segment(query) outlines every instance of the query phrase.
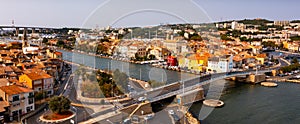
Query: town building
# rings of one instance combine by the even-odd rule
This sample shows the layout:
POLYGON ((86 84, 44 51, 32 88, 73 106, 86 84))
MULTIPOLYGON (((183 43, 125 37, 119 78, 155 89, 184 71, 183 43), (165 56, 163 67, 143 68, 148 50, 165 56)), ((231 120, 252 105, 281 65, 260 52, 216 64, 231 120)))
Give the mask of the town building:
POLYGON ((224 56, 216 57, 217 56, 213 57, 212 57, 208 59, 208 63, 207 72, 221 73, 222 72, 228 72, 232 71, 233 67, 233 56, 231 55, 222 55, 224 56))
POLYGON ((46 93, 48 96, 53 95, 53 90, 54 82, 53 77, 49 75, 45 72, 41 70, 35 69, 33 69, 33 70, 25 72, 24 73, 24 74, 19 77, 19 82, 21 82, 27 86, 29 88, 35 91, 36 92, 46 92, 46 93))
POLYGON ((0 97, 1 97, 3 101, 0 102, 1 105, 0 110, 4 108, 4 109, 6 108, 7 109, 7 113, 11 120, 10 121, 13 119, 14 120, 18 120, 16 119, 21 117, 20 116, 32 111, 35 109, 34 102, 34 91, 28 88, 23 87, 15 85, 10 85, 8 86, 4 86, 0 87, 0 97))

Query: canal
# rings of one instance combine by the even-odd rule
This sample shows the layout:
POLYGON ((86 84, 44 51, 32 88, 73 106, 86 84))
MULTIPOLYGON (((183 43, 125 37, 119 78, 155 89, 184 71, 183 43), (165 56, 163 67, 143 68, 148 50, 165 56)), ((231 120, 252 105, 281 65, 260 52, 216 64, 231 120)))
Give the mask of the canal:
POLYGON ((119 61, 106 58, 95 57, 95 56, 80 53, 72 52, 62 50, 58 50, 63 53, 63 59, 72 62, 79 64, 81 64, 94 68, 105 70, 114 70, 118 69, 123 72, 124 72, 131 77, 147 81, 151 80, 155 80, 159 82, 171 83, 182 80, 194 77, 197 75, 187 73, 183 73, 175 71, 169 70, 153 67, 149 65, 142 65, 119 61))
MULTIPOLYGON (((225 102, 225 106, 221 108, 217 108, 212 111, 208 116, 208 117, 201 121, 201 124, 250 124, 254 123, 261 124, 261 123, 266 124, 272 123, 273 124, 280 124, 284 123, 293 124, 298 124, 300 121, 300 84, 286 83, 279 83, 279 86, 275 88, 263 87, 259 85, 254 85, 244 84, 227 81, 225 81, 226 83, 220 99, 225 102)), ((60 50, 63 54, 63 59, 69 61, 101 69, 106 69, 113 70, 117 69, 122 70, 128 74, 132 77, 148 81, 149 80, 155 80, 170 83, 184 79, 193 77, 196 75, 155 68, 148 65, 142 65, 132 64, 124 62, 103 58, 96 57, 89 55, 84 54, 76 53, 60 50)), ((191 106, 189 111, 194 115, 198 116, 202 106, 202 102, 196 102, 191 106)))

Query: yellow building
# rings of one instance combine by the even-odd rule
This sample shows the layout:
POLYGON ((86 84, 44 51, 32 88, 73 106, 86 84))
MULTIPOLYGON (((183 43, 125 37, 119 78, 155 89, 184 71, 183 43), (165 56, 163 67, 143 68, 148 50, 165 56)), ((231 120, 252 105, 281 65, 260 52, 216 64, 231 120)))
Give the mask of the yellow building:
POLYGON ((259 63, 263 65, 264 63, 265 58, 267 57, 265 53, 263 54, 258 54, 256 57, 256 61, 257 59, 259 63))
POLYGON ((202 68, 205 67, 208 65, 208 58, 209 56, 207 55, 193 54, 187 57, 188 64, 187 65, 188 69, 198 71, 204 72, 202 71, 206 69, 202 68))
POLYGON ((53 77, 49 75, 45 72, 41 70, 34 69, 34 70, 27 72, 26 72, 22 75, 19 78, 19 82, 21 82, 25 84, 28 88, 32 89, 36 92, 43 91, 47 93, 48 95, 52 95, 53 94, 53 90, 54 82, 53 77))
POLYGON ((284 48, 288 49, 289 47, 289 43, 287 41, 283 41, 282 43, 284 48))

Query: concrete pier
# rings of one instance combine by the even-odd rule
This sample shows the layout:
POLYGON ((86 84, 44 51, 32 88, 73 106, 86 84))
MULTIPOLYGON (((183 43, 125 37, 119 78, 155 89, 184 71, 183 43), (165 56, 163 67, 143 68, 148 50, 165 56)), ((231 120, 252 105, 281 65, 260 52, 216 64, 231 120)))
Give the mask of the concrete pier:
POLYGON ((254 75, 256 74, 250 74, 248 77, 247 82, 254 84, 256 84, 266 80, 266 75, 264 74, 260 74, 254 75))
POLYGON ((184 105, 199 101, 204 99, 204 90, 201 86, 200 88, 198 88, 194 90, 186 92, 182 94, 180 94, 176 96, 177 104, 182 105, 184 105))
POLYGON ((19 34, 19 28, 16 28, 16 34, 14 35, 18 36, 19 34))
POLYGON ((266 80, 266 75, 264 74, 256 74, 258 75, 254 74, 249 74, 251 75, 242 76, 238 76, 234 78, 231 78, 235 80, 234 81, 238 82, 247 83, 256 84, 266 80))

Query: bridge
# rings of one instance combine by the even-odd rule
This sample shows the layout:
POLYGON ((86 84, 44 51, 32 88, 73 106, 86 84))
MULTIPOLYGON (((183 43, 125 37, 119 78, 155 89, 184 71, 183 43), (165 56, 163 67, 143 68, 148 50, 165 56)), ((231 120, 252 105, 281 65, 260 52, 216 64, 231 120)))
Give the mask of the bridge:
POLYGON ((155 88, 149 91, 146 91, 135 94, 137 95, 131 96, 131 97, 135 98, 144 97, 150 102, 154 102, 168 98, 183 93, 183 87, 185 91, 189 91, 194 90, 200 86, 202 86, 218 80, 226 78, 231 77, 246 75, 252 74, 259 73, 271 72, 271 70, 267 69, 269 70, 263 70, 255 71, 257 70, 238 72, 220 73, 214 74, 210 74, 202 76, 199 76, 184 80, 177 82, 172 83, 161 87, 155 88))
POLYGON ((284 59, 280 58, 279 61, 279 65, 267 69, 257 70, 237 71, 237 72, 217 73, 213 74, 203 75, 176 82, 166 85, 156 88, 154 88, 148 91, 145 91, 129 96, 135 99, 137 99, 141 97, 145 97, 149 102, 154 102, 168 98, 183 93, 183 89, 186 91, 190 91, 195 89, 199 87, 221 79, 225 79, 226 78, 239 76, 253 74, 260 73, 271 72, 271 70, 277 70, 281 67, 283 66, 290 65, 290 63, 284 59))
POLYGON ((4 29, 6 28, 11 29, 15 29, 15 34, 17 37, 22 29, 23 29, 23 32, 24 30, 27 34, 29 28, 30 30, 31 28, 31 33, 35 33, 38 32, 40 33, 45 32, 47 33, 56 29, 58 28, 49 28, 45 27, 31 26, 17 26, 11 25, 13 26, 7 26, 3 25, 1 26, 0 24, 0 29, 4 29))

